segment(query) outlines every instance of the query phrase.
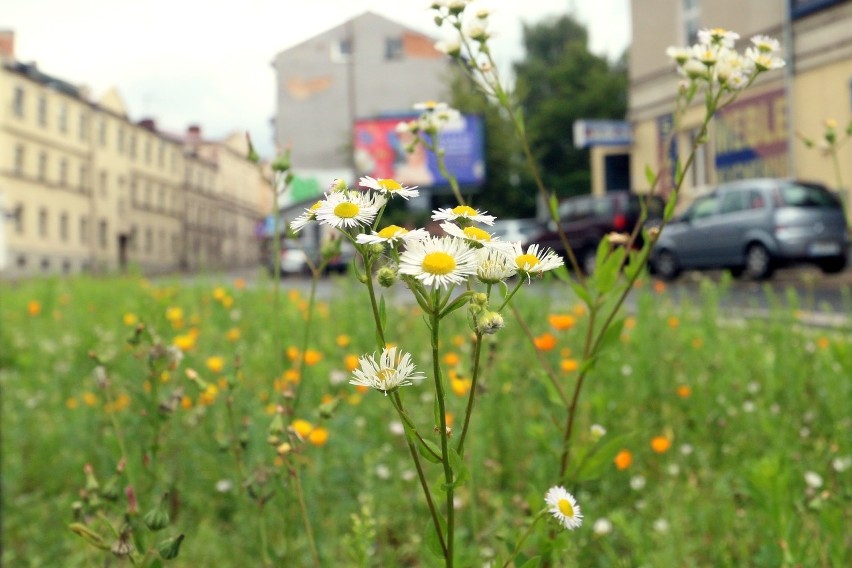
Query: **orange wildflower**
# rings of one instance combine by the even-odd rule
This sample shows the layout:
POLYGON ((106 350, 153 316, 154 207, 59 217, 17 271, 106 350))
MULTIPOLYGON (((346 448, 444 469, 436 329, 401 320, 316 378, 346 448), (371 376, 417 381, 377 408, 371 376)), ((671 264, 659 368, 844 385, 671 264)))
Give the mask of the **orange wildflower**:
POLYGON ((702 348, 704 343, 702 338, 698 337, 692 339, 691 344, 695 349, 700 349, 702 348))
POLYGON ((306 438, 314 428, 312 424, 306 420, 302 419, 295 419, 291 424, 291 426, 297 434, 303 438, 306 438))
POLYGON ((576 304, 572 309, 573 314, 577 317, 580 317, 586 314, 586 306, 583 304, 576 304))
POLYGON ((337 346, 343 348, 348 347, 351 341, 349 336, 345 334, 341 334, 337 336, 336 341, 337 346))
POLYGON ((822 350, 826 349, 830 346, 830 342, 828 338, 824 336, 822 336, 818 338, 817 343, 817 347, 822 350))
POLYGON ((192 349, 195 347, 196 339, 195 337, 189 334, 184 335, 178 335, 173 339, 172 343, 182 351, 187 351, 192 349))
POLYGON ((327 442, 329 437, 329 433, 327 429, 321 427, 317 427, 310 432, 308 436, 308 439, 311 444, 318 447, 324 446, 327 442))
POLYGON ((633 460, 632 453, 626 449, 622 449, 617 454, 614 459, 614 463, 618 470, 624 470, 630 467, 633 460))
POLYGON ((241 278, 236 278, 234 281, 234 286, 237 290, 241 290, 245 289, 246 285, 246 283, 245 279, 241 278))
POLYGON ((627 316, 629 317, 625 318, 624 325, 624 329, 631 330, 635 328, 636 326, 636 318, 632 316, 627 316))
POLYGON ((353 354, 345 355, 344 362, 346 367, 349 372, 351 372, 359 366, 359 357, 353 354))
POLYGON ((534 343, 536 348, 541 351, 549 351, 555 348, 556 344, 556 339, 551 333, 547 332, 534 338, 534 343))
POLYGON ((451 388, 454 393, 459 396, 463 396, 469 393, 471 389, 472 385, 472 380, 468 379, 460 378, 451 378, 450 382, 451 388))
POLYGON ((286 353, 287 357, 292 361, 296 361, 299 357, 300 352, 298 348, 294 346, 291 346, 287 348, 286 353))
POLYGON ((206 359, 206 365, 212 373, 221 373, 224 368, 225 362, 224 358, 220 356, 211 356, 206 359))
POLYGON ((674 329, 678 328, 680 324, 679 318, 675 316, 670 316, 667 320, 667 324, 669 328, 674 329))
POLYGON ((310 366, 318 363, 322 359, 322 355, 319 351, 312 349, 307 349, 304 356, 305 360, 305 364, 310 366))
POLYGON ((579 366, 577 360, 569 358, 565 358, 560 363, 560 368, 565 372, 573 372, 577 370, 579 366))
POLYGON ((454 335, 451 340, 451 343, 456 347, 461 347, 465 342, 465 337, 462 335, 454 335))
POLYGON ((238 341, 241 336, 241 329, 235 327, 228 330, 226 334, 226 339, 231 342, 238 341))
POLYGON ((182 409, 187 410, 191 409, 193 405, 192 399, 188 396, 184 395, 181 399, 181 400, 180 404, 182 409))
POLYGON ((27 310, 29 315, 34 317, 40 315, 42 308, 41 303, 36 300, 30 300, 27 305, 27 310))
POLYGON ((299 371, 296 369, 289 369, 284 372, 283 377, 284 381, 290 383, 298 383, 300 379, 299 371))
POLYGON ((567 330, 573 328, 576 323, 575 317, 569 314, 550 314, 548 317, 548 321, 553 328, 559 331, 567 330))
POLYGON ((215 288, 212 294, 213 298, 217 300, 218 301, 220 301, 227 296, 227 292, 224 288, 220 287, 216 287, 218 288, 215 288))
POLYGON ((654 291, 658 294, 663 294, 666 290, 666 284, 663 282, 659 280, 655 280, 653 286, 654 291))
POLYGON ((451 366, 459 365, 460 359, 459 355, 453 352, 448 352, 450 353, 446 353, 443 359, 445 364, 451 366))
POLYGON ((67 408, 72 410, 77 408, 78 406, 78 402, 76 398, 75 397, 71 397, 66 400, 65 404, 67 408))
POLYGON ((129 326, 135 326, 138 322, 138 317, 133 313, 128 312, 123 315, 123 321, 124 325, 129 326))
POLYGON ((654 452, 661 454, 666 452, 671 446, 671 440, 664 436, 657 436, 651 439, 651 446, 654 452))
POLYGON ((687 398, 692 395, 692 390, 690 386, 686 385, 681 385, 677 387, 677 395, 682 398, 687 398))

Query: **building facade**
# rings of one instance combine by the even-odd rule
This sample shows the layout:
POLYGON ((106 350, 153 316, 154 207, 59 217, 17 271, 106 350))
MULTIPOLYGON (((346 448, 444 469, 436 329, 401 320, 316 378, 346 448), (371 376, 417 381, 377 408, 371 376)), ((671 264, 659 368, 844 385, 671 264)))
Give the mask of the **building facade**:
POLYGON ((257 167, 246 160, 245 143, 232 139, 214 142, 202 140, 197 127, 180 136, 158 131, 153 120, 131 121, 118 92, 112 90, 94 102, 85 90, 39 71, 34 65, 19 63, 7 51, 0 67, 0 191, 2 195, 6 262, 0 274, 9 277, 88 271, 117 271, 134 265, 149 273, 181 269, 216 268, 258 265, 259 247, 254 230, 271 204, 264 194, 272 191, 257 167))
POLYGON ((665 53, 667 47, 695 44, 698 29, 719 27, 735 31, 742 36, 737 46, 741 51, 755 34, 769 35, 780 40, 786 68, 763 75, 730 106, 718 113, 711 124, 709 142, 697 152, 695 162, 682 187, 686 196, 703 186, 735 179, 762 177, 791 177, 820 182, 841 192, 847 202, 847 211, 852 212, 849 190, 852 185, 852 143, 841 148, 839 180, 830 156, 805 144, 802 138, 820 139, 827 120, 835 120, 841 132, 852 119, 852 0, 658 0, 632 0, 633 40, 630 53, 629 119, 632 123, 634 139, 631 157, 631 182, 637 191, 649 190, 644 172, 646 165, 664 172, 662 192, 670 191, 672 156, 686 157, 703 118, 703 105, 697 104, 676 121, 673 113, 679 76, 665 53), (673 142, 669 149, 666 143, 671 134, 673 142))
POLYGON ((277 113, 275 119, 275 140, 280 148, 291 147, 293 167, 297 174, 317 177, 321 188, 336 177, 354 178, 352 143, 352 130, 356 119, 409 112, 415 103, 430 100, 440 100, 447 94, 444 83, 451 61, 434 47, 434 39, 373 13, 367 12, 276 55, 272 64, 277 74, 277 113))

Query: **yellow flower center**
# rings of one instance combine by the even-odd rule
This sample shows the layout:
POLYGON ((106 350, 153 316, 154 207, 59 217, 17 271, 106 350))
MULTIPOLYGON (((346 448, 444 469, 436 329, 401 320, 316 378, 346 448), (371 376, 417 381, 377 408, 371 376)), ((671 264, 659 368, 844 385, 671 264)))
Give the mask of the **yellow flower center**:
POLYGON ((456 266, 455 259, 449 254, 442 252, 433 252, 426 255, 423 260, 422 265, 423 270, 431 274, 442 275, 450 273, 456 266))
POLYGON ((524 267, 533 268, 539 263, 539 259, 535 255, 529 254, 523 254, 516 257, 516 263, 519 269, 524 269, 524 267))
POLYGON ((395 225, 391 225, 384 228, 378 232, 378 236, 382 238, 389 239, 399 235, 403 235, 409 232, 405 229, 395 225))
POLYGON ((392 179, 378 179, 378 185, 382 188, 390 192, 401 190, 403 186, 396 181, 392 179))
POLYGON ((322 203, 321 199, 320 201, 315 202, 309 209, 312 211, 315 211, 319 209, 321 207, 322 203))
POLYGON ((471 227, 473 226, 462 229, 466 237, 478 241, 491 241, 491 235, 487 232, 477 227, 471 227))
POLYGON ((460 205, 452 209, 452 212, 457 215, 464 216, 472 216, 476 215, 476 210, 469 206, 464 205, 460 205))
POLYGON ((571 504, 567 499, 560 499, 558 502, 558 507, 561 513, 567 517, 574 517, 574 509, 571 504))
POLYGON ((378 371, 377 375, 378 383, 386 388, 381 390, 387 390, 388 382, 392 380, 394 375, 394 369, 389 368, 385 368, 378 371))
POLYGON ((353 218, 357 216, 360 211, 359 207, 355 204, 351 202, 342 202, 336 206, 334 210, 334 214, 338 217, 343 218, 353 218))

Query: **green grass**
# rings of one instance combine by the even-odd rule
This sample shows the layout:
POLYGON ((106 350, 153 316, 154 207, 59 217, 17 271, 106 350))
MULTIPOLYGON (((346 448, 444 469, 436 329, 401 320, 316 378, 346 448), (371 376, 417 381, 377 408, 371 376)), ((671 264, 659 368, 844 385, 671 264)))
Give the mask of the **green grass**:
MULTIPOLYGON (((276 566, 313 565, 299 510, 295 478, 267 441, 276 381, 294 365, 285 352, 303 344, 305 296, 283 294, 278 314, 267 283, 240 290, 232 281, 192 286, 169 282, 150 284, 137 278, 73 279, 4 284, 0 301, 0 385, 2 389, 3 566, 103 566, 105 555, 68 529, 86 482, 83 466, 90 463, 102 489, 109 481, 121 455, 120 436, 128 454, 127 470, 117 480, 122 491, 132 480, 140 511, 133 520, 144 547, 178 533, 187 535, 175 566, 260 566, 264 526, 269 557, 276 566), (196 327, 197 341, 165 382, 150 381, 146 343, 129 345, 135 329, 122 319, 132 313, 166 343, 196 327), (172 525, 154 536, 138 520, 169 490, 172 525), (185 376, 192 368, 207 382, 221 385, 210 405, 201 404, 199 387, 185 376), (178 390, 193 403, 161 419, 156 406, 178 390), (106 391, 95 382, 93 354, 103 362, 110 383, 106 391), (107 391, 130 401, 122 410, 106 413, 107 391), (253 493, 270 497, 263 507, 241 488, 249 476, 253 493), (209 356, 224 357, 225 368, 217 374, 206 367, 209 356), (159 459, 144 458, 159 428, 159 459), (181 326, 166 319, 169 307, 183 309, 181 326), (38 314, 28 312, 30 301, 39 303, 38 314), (239 328, 240 338, 226 337, 231 328, 239 328)), ((564 481, 583 509, 584 525, 574 532, 556 530, 553 523, 539 523, 523 547, 516 565, 535 555, 552 553, 557 566, 843 566, 852 564, 852 468, 842 468, 852 454, 852 343, 847 333, 799 325, 793 302, 779 302, 766 319, 736 320, 717 310, 718 287, 709 285, 698 302, 675 305, 665 293, 642 287, 620 344, 604 354, 584 385, 572 452, 575 464, 603 457, 599 470, 564 481), (610 459, 621 448, 632 453, 632 465, 620 471, 610 459), (669 450, 656 454, 649 442, 660 435, 672 440, 669 450), (594 423, 608 431, 596 444, 589 431, 594 423), (820 474, 822 486, 808 487, 805 472, 820 474), (603 518, 611 522, 611 533, 597 534, 603 518)), ((358 393, 348 383, 345 357, 375 351, 375 338, 365 290, 343 278, 333 300, 318 304, 308 346, 322 356, 305 370, 297 416, 329 431, 326 445, 303 444, 286 457, 297 466, 322 566, 439 566, 441 561, 427 550, 427 510, 391 402, 379 392, 358 393), (340 400, 331 415, 323 419, 317 409, 327 400, 340 400)), ((509 311, 506 327, 485 350, 485 365, 466 456, 472 478, 458 490, 458 565, 479 567, 492 559, 504 560, 557 480, 564 414, 536 361, 535 352, 509 311)), ((557 347, 544 355, 555 368, 581 350, 584 316, 568 331, 550 328, 548 314, 572 312, 576 303, 551 283, 536 283, 517 296, 517 305, 534 334, 553 333, 557 347)), ((411 352, 419 369, 430 376, 429 333, 412 304, 388 306, 389 340, 411 352)), ((459 376, 470 377, 470 333, 462 309, 444 324, 443 349, 460 355, 459 376)), ((432 380, 401 390, 406 405, 424 436, 433 432, 432 380)), ((117 521, 128 504, 122 492, 104 510, 117 521)), ((449 410, 460 424, 466 398, 450 393, 449 410)), ((439 466, 424 463, 436 496, 442 477, 439 466)), ((116 538, 94 517, 87 522, 111 544, 116 538)), ((562 372, 560 381, 570 393, 576 373, 562 372)))

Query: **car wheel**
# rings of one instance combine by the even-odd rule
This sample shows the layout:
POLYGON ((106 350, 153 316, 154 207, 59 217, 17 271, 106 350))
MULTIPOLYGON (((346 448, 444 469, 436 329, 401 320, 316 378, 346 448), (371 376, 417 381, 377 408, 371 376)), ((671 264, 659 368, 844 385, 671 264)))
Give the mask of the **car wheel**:
POLYGON ((821 260, 818 265, 822 272, 828 274, 835 274, 843 271, 846 267, 847 261, 846 257, 834 257, 821 260))
POLYGON ((679 274, 681 270, 676 256, 671 251, 665 250, 661 250, 656 256, 653 262, 654 271, 658 276, 664 280, 674 280, 679 274))
POLYGON ((752 243, 746 251, 744 272, 751 280, 763 280, 769 278, 773 271, 771 255, 766 247, 759 243, 752 243))

